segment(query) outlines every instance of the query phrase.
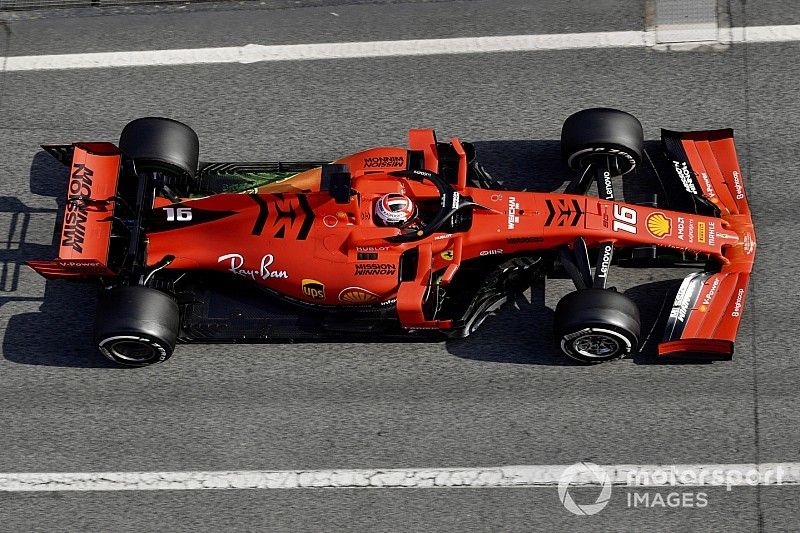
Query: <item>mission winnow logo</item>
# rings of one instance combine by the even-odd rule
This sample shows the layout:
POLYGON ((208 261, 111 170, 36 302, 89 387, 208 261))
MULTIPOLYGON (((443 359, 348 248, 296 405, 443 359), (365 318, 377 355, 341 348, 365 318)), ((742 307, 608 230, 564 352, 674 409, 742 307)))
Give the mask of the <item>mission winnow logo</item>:
POLYGON ((88 217, 86 208, 88 203, 84 200, 91 198, 93 184, 92 179, 94 172, 83 164, 75 164, 69 183, 69 195, 67 203, 61 245, 63 247, 71 247, 75 252, 83 253, 83 244, 85 239, 86 223, 88 217))

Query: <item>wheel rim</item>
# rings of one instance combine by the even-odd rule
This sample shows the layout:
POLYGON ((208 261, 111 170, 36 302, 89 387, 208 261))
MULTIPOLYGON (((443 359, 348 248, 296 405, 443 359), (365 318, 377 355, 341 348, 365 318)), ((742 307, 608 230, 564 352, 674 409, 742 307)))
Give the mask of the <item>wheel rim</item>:
POLYGON ((577 338, 573 343, 573 348, 576 353, 588 358, 605 358, 614 355, 620 351, 621 347, 619 341, 612 336, 600 333, 590 333, 577 338))
POLYGON ((154 358, 157 354, 156 349, 152 344, 131 339, 115 342, 109 349, 115 358, 123 361, 135 363, 140 363, 148 361, 154 358))

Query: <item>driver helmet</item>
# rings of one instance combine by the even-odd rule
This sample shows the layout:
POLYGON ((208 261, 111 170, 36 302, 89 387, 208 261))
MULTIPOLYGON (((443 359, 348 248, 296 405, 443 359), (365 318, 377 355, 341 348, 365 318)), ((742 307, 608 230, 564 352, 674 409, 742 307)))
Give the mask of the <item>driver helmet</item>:
POLYGON ((402 227, 410 222, 415 218, 417 209, 413 201, 405 195, 400 193, 389 193, 381 197, 376 204, 376 215, 381 222, 386 225, 402 227))

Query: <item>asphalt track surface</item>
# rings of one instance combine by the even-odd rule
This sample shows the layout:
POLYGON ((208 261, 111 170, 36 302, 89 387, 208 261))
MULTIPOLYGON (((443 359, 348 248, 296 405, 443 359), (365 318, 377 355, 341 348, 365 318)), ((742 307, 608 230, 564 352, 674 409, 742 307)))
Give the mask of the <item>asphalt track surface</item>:
MULTIPOLYGON (((573 51, 179 67, 7 73, 0 78, 0 222, 5 243, 1 251, 0 472, 373 468, 531 464, 742 463, 797 461, 800 457, 800 416, 796 263, 800 260, 797 205, 800 201, 798 43, 733 46, 726 51, 667 53, 643 49, 573 51), (568 364, 551 346, 552 309, 564 285, 558 282, 490 321, 469 340, 429 344, 330 344, 181 347, 167 364, 136 370, 112 368, 89 345, 94 303, 91 290, 61 282, 47 282, 20 264, 27 259, 51 257, 58 198, 63 201, 64 171, 37 150, 38 143, 116 139, 123 124, 138 116, 167 115, 191 124, 200 135, 204 160, 327 159, 373 145, 404 145, 408 127, 435 127, 442 138, 453 135, 475 141, 492 171, 546 191, 562 184, 557 140, 562 120, 574 110, 599 105, 624 108, 641 118, 648 139, 657 139, 658 129, 734 127, 759 238, 758 258, 733 362, 704 365, 663 365, 648 353, 596 368, 568 364)), ((682 530, 773 531, 799 528, 798 487, 709 489, 707 508, 631 509, 621 489, 599 515, 578 518, 564 511, 554 488, 55 493, 0 493, 0 530, 272 529, 277 530, 682 530)), ((0 27, 0 51, 5 55, 236 45, 643 29, 642 2, 502 2, 318 2, 157 11, 122 9, 100 14, 41 12, 29 20, 12 20, 0 27)), ((791 1, 733 3, 732 24, 800 24, 800 9, 791 1)), ((611 276, 618 287, 646 286, 630 292, 652 318, 667 286, 658 273, 616 269, 611 276)))

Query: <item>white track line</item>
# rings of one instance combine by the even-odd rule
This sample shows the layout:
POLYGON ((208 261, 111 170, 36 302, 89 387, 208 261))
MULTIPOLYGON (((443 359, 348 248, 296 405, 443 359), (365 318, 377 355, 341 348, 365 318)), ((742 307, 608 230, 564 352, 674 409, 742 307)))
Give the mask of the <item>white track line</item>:
MULTIPOLYGON (((526 465, 477 468, 359 469, 276 471, 194 471, 172 472, 96 472, 74 473, 0 473, 0 492, 59 491, 180 490, 267 489, 338 488, 452 488, 551 487, 556 486, 568 465, 526 465)), ((599 480, 590 475, 581 475, 570 480, 570 485, 597 485, 610 482, 615 485, 643 487, 678 486, 767 486, 800 485, 800 462, 760 464, 648 465, 614 465, 600 466, 608 475, 607 480, 599 480)))
MULTIPOLYGON (((610 32, 497 36, 410 40, 280 45, 249 45, 233 47, 88 53, 6 57, 3 71, 8 72, 126 67, 163 66, 338 59, 490 53, 495 52, 525 52, 601 48, 632 48, 652 46, 656 39, 654 31, 620 31, 610 32)), ((800 41, 800 25, 737 27, 728 29, 723 44, 800 41)))

